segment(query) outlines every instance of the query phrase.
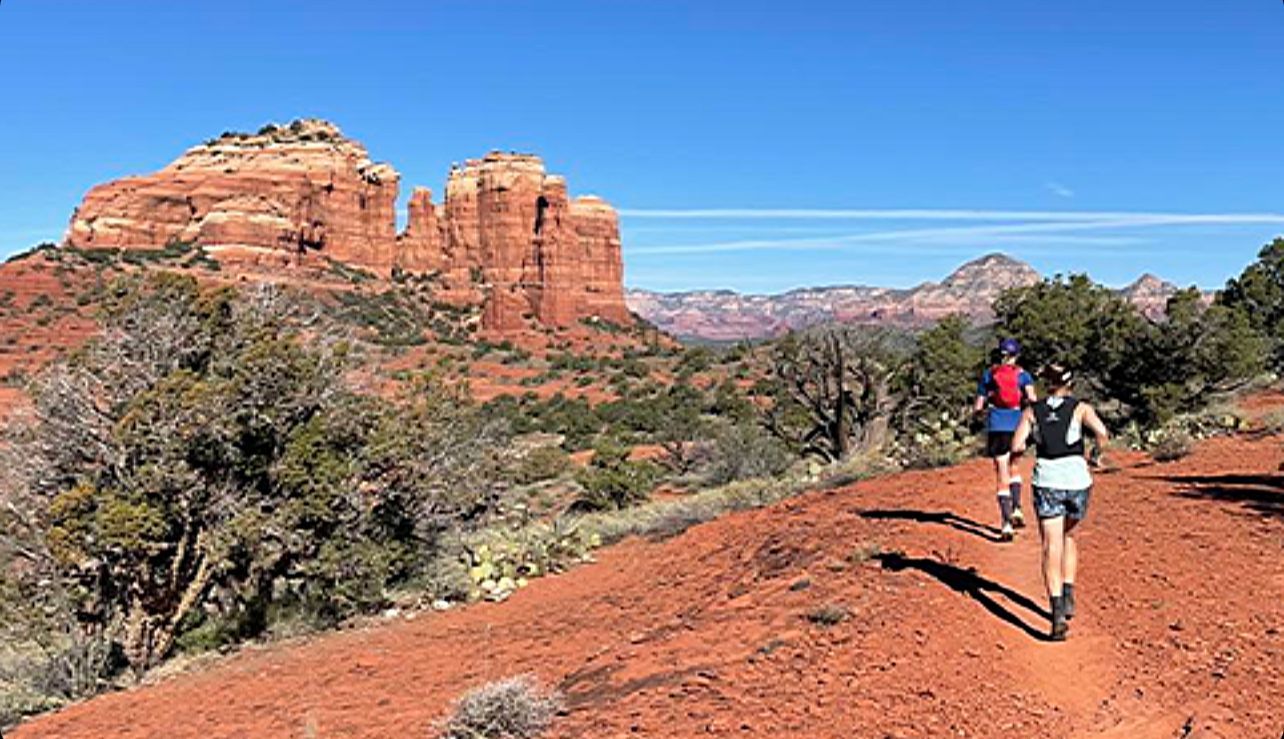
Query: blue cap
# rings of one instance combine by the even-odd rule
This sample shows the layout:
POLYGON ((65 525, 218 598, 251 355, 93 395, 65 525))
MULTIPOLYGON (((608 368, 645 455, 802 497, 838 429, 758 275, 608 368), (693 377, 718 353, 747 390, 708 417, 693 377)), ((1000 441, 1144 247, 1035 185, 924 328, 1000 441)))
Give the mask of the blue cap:
POLYGON ((999 349, 1002 354, 1012 356, 1018 355, 1021 351, 1021 346, 1017 340, 1010 338, 1006 338, 1001 341, 999 345, 999 349))

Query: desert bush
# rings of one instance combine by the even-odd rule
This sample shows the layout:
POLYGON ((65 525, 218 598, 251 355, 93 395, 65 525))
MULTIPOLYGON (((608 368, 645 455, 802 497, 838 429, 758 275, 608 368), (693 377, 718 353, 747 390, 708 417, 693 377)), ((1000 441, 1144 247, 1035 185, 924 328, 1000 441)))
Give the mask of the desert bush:
MULTIPOLYGON (((689 384, 678 382, 667 386, 654 382, 639 382, 620 387, 620 397, 593 405, 584 398, 569 398, 560 392, 543 401, 534 396, 499 396, 483 406, 487 412, 506 421, 516 433, 543 432, 564 436, 563 447, 569 451, 588 449, 599 443, 608 432, 613 439, 630 444, 657 443, 675 448, 704 438, 706 421, 714 414, 737 419, 753 418, 757 415, 745 395, 733 386, 719 388, 707 393, 689 384)), ((576 385, 591 384, 593 378, 579 378, 576 385)))
POLYGON ((701 346, 684 348, 675 369, 680 372, 686 371, 693 374, 707 371, 712 365, 715 358, 713 353, 709 348, 701 346))
POLYGON ((593 458, 587 467, 576 476, 583 489, 579 498, 580 507, 590 510, 621 509, 647 500, 659 477, 655 464, 647 461, 629 460, 629 448, 605 440, 595 448, 593 458))
POLYGON ((369 329, 371 339, 376 343, 391 347, 401 347, 419 345, 427 342, 427 333, 433 325, 432 313, 400 291, 388 290, 383 292, 337 291, 333 293, 340 304, 336 314, 340 320, 369 329))
POLYGON ((1277 434, 1284 433, 1284 410, 1277 410, 1264 414, 1259 420, 1259 424, 1264 432, 1270 434, 1277 434))
POLYGON ((520 458, 510 472, 511 479, 518 484, 530 484, 556 478, 570 471, 573 465, 568 454, 556 446, 545 446, 531 450, 520 458))
POLYGON ((915 417, 892 446, 891 455, 896 462, 909 469, 928 469, 956 464, 966 458, 975 447, 976 437, 959 417, 945 411, 934 417, 915 417))
POLYGON ((501 679, 473 689, 456 701, 451 714, 440 726, 443 739, 533 739, 543 734, 561 708, 561 698, 556 692, 545 689, 531 674, 501 679))
POLYGON ((788 449, 777 437, 770 434, 760 425, 754 422, 738 423, 725 421, 716 425, 708 449, 708 458, 703 469, 709 484, 720 485, 739 480, 761 477, 771 477, 783 473, 795 459, 788 449))
MULTIPOLYGON (((65 602, 68 596, 55 582, 17 577, 10 571, 0 578, 0 727, 11 724, 23 716, 54 708, 97 692, 119 668, 121 657, 101 629, 84 629, 75 620, 65 602)), ((10 510, 7 515, 0 515, 0 526, 25 526, 23 514, 10 510)), ((5 550, 4 558, 12 568, 21 569, 36 565, 13 556, 13 550, 5 550)))
POLYGON ((1192 442, 1213 437, 1229 435, 1251 429, 1252 423, 1235 406, 1219 402, 1193 412, 1175 415, 1159 426, 1144 426, 1135 422, 1125 424, 1118 436, 1118 441, 1126 446, 1136 449, 1149 450, 1157 446, 1167 438, 1175 435, 1190 438, 1192 442))
POLYGON ((921 416, 936 418, 946 413, 950 419, 962 419, 968 415, 975 392, 976 383, 986 359, 984 350, 968 340, 970 325, 962 316, 948 316, 917 336, 909 367, 902 376, 906 389, 906 400, 898 409, 902 428, 911 426, 906 421, 921 416))
POLYGON ((1149 447, 1150 454, 1157 462, 1166 462, 1175 461, 1187 456, 1193 451, 1195 439, 1188 431, 1180 428, 1169 428, 1159 433, 1149 447))
POLYGON ((984 351, 968 339, 972 329, 963 317, 950 316, 918 335, 907 370, 902 376, 902 401, 895 410, 894 423, 897 435, 891 454, 901 465, 911 468, 930 468, 955 464, 968 455, 974 438, 967 427, 976 384, 985 360, 984 351))
POLYGON ((590 448, 604 427, 604 422, 600 415, 600 411, 583 398, 569 398, 560 392, 545 400, 541 400, 532 393, 526 396, 518 397, 506 395, 497 397, 484 405, 483 409, 486 414, 507 424, 514 433, 547 432, 564 435, 563 447, 572 451, 590 448))
POLYGON ((848 609, 840 605, 834 604, 825 604, 815 609, 807 614, 807 620, 816 625, 823 627, 830 627, 835 626, 847 620, 850 616, 848 609))

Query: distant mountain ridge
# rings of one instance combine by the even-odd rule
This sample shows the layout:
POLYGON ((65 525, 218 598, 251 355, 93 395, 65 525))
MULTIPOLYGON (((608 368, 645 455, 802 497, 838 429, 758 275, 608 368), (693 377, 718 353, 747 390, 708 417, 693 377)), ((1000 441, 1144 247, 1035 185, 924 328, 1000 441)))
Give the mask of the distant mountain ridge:
MULTIPOLYGON (((992 318, 991 304, 1003 290, 1037 283, 1043 276, 1027 263, 1001 253, 991 253, 962 265, 940 282, 926 282, 912 288, 902 289, 857 285, 799 288, 775 295, 743 294, 724 289, 666 293, 637 289, 626 289, 626 300, 631 310, 661 329, 680 338, 715 341, 768 338, 811 325, 831 321, 912 327, 929 324, 951 314, 961 314, 981 322, 992 318)), ((1178 290, 1177 286, 1148 273, 1118 292, 1148 315, 1162 314, 1168 297, 1178 290)))

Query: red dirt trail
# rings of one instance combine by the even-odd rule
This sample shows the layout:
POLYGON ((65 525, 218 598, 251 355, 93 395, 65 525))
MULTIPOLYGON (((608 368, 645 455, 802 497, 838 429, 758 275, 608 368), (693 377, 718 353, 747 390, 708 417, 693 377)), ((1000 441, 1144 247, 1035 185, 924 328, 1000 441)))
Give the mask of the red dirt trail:
POLYGON ((12 739, 226 739, 426 737, 452 699, 476 684, 528 670, 562 689, 568 706, 549 734, 558 737, 933 737, 1278 738, 1284 730, 1284 486, 1279 471, 1284 450, 1281 437, 1244 436, 1207 442, 1185 460, 1160 466, 1139 455, 1118 455, 1119 471, 1101 475, 1081 535, 1080 612, 1066 643, 1047 643, 1036 533, 1028 529, 1012 544, 994 543, 992 477, 983 460, 951 469, 909 473, 811 493, 767 509, 727 516, 664 542, 630 541, 601 552, 598 563, 534 583, 501 605, 479 605, 295 644, 246 651, 206 670, 89 701, 19 727, 12 739), (827 628, 806 618, 827 604, 844 608, 849 618, 827 628))

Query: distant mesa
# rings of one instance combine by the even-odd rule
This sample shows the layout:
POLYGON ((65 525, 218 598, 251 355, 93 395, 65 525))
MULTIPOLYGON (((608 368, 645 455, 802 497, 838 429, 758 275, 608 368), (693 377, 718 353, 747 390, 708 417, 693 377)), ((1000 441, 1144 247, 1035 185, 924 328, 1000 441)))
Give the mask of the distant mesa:
POLYGON ((331 260, 364 268, 386 277, 399 273, 435 277, 442 301, 483 306, 483 325, 497 331, 515 331, 534 324, 564 327, 594 317, 623 325, 632 321, 623 297, 621 245, 617 212, 597 197, 570 198, 563 178, 546 173, 542 160, 534 155, 493 152, 451 169, 442 203, 434 203, 429 189, 416 187, 410 199, 406 231, 395 232, 400 175, 390 164, 372 162, 364 146, 346 136, 331 122, 310 119, 265 127, 256 133, 227 133, 191 149, 158 173, 128 177, 92 188, 74 214, 64 243, 80 249, 159 249, 174 243, 195 244, 222 263, 286 268, 331 260))

